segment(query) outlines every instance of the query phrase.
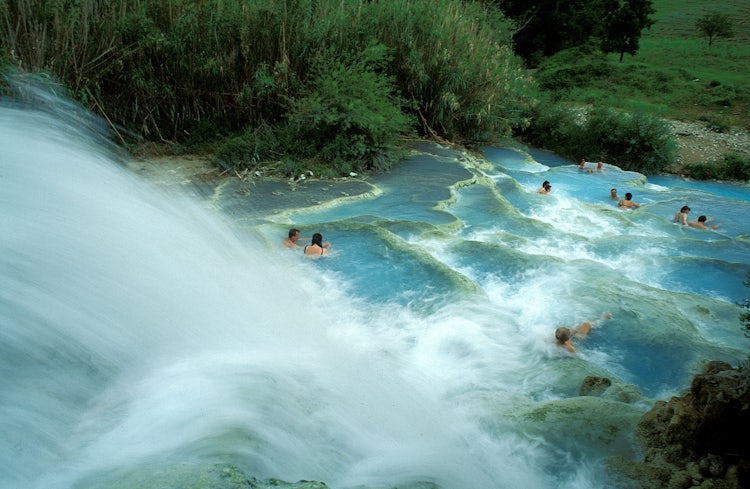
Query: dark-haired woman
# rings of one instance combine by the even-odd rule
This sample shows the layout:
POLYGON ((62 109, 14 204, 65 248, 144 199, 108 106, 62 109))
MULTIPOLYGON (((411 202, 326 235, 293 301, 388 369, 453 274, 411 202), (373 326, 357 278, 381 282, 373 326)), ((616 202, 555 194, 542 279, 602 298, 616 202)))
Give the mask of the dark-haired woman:
POLYGON ((311 240, 311 244, 304 246, 304 254, 308 256, 319 256, 323 255, 328 254, 331 244, 327 241, 323 243, 323 237, 321 233, 314 233, 311 240))

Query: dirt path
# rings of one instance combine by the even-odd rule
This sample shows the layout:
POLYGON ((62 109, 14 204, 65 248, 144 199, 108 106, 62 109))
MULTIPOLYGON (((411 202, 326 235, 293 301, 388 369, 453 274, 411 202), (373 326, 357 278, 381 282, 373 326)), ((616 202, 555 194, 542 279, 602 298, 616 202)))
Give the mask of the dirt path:
POLYGON ((733 126, 729 132, 721 133, 710 130, 704 122, 695 122, 672 121, 672 127, 679 146, 678 155, 678 161, 675 167, 679 169, 685 165, 697 163, 712 163, 720 160, 725 153, 735 152, 746 158, 750 158, 750 134, 747 130, 733 126))

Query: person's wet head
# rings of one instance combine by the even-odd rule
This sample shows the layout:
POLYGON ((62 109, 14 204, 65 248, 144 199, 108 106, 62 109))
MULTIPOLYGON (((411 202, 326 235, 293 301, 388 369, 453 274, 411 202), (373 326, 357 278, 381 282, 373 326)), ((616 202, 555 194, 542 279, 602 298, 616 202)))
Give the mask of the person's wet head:
POLYGON ((288 248, 299 248, 297 242, 300 238, 300 230, 295 228, 291 228, 288 233, 288 236, 281 241, 283 245, 288 248))
POLYGON ((570 340, 571 332, 570 328, 564 327, 560 327, 556 329, 555 334, 556 339, 560 344, 564 343, 569 340, 570 340))

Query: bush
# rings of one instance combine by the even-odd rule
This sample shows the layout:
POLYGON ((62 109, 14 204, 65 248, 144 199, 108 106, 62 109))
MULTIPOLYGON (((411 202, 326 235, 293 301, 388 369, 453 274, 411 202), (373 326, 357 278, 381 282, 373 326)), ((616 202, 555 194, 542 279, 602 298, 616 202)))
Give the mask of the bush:
POLYGON ((716 82, 713 82, 698 94, 696 101, 699 105, 708 107, 710 106, 729 107, 737 98, 737 93, 734 87, 716 82))
POLYGON ((538 72, 536 78, 541 89, 552 91, 559 90, 568 90, 575 87, 579 87, 587 85, 590 77, 608 77, 612 72, 611 67, 606 62, 601 61, 573 67, 568 67, 538 72))
POLYGON ((642 114, 627 114, 611 109, 595 109, 588 113, 573 110, 557 105, 539 106, 531 116, 531 126, 523 135, 532 144, 537 145, 574 161, 584 156, 614 164, 626 170, 637 171, 647 175, 658 173, 676 160, 676 147, 669 124, 661 118, 642 114))
POLYGON ((238 171, 244 169, 254 170, 262 161, 270 160, 275 156, 274 149, 278 144, 276 135, 270 126, 263 125, 256 128, 249 129, 240 135, 226 139, 218 148, 215 153, 214 159, 220 166, 238 171))
POLYGON ((719 133, 727 133, 731 131, 731 127, 735 124, 731 117, 723 116, 699 116, 698 119, 707 123, 707 127, 712 131, 719 133))
POLYGON ((750 159, 744 158, 738 154, 734 153, 725 154, 723 158, 723 166, 725 173, 724 179, 733 180, 750 180, 750 159))
POLYGON ((286 121, 272 126, 262 124, 226 141, 216 153, 217 164, 234 170, 253 169, 266 160, 281 160, 281 173, 294 174, 303 167, 316 169, 316 173, 322 173, 329 166, 333 175, 365 170, 385 170, 401 156, 396 146, 401 135, 410 131, 414 121, 402 111, 403 102, 394 92, 392 77, 382 73, 382 69, 389 61, 385 47, 375 43, 363 51, 335 52, 328 50, 321 51, 311 62, 311 76, 304 96, 289 100, 286 121))
POLYGON ((684 175, 697 180, 702 180, 719 179, 718 174, 717 168, 715 166, 706 164, 690 164, 685 167, 683 171, 684 175))
POLYGON ((580 118, 576 112, 561 105, 553 103, 542 103, 533 108, 527 115, 531 122, 529 127, 518 134, 533 144, 556 152, 562 156, 568 156, 578 152, 579 145, 577 139, 580 134, 579 130, 570 130, 580 126, 580 118))
POLYGON ((396 157, 395 148, 399 135, 410 131, 414 121, 402 111, 403 102, 394 90, 394 78, 379 71, 388 61, 386 47, 380 44, 374 44, 364 51, 336 54, 329 51, 323 53, 313 61, 312 78, 305 96, 291 102, 285 129, 291 136, 289 146, 279 150, 297 156, 326 162, 340 167, 347 163, 354 165, 355 170, 386 170, 396 157), (300 146, 298 141, 307 141, 306 145, 300 146))
POLYGON ((535 77, 541 89, 549 91, 569 90, 573 88, 588 87, 594 81, 600 78, 608 78, 612 73, 614 68, 607 62, 605 57, 600 51, 592 49, 589 45, 569 49, 559 52, 540 64, 536 72, 535 77))
POLYGON ((589 114, 583 136, 590 146, 598 150, 601 158, 626 170, 637 171, 647 175, 659 173, 676 159, 676 147, 669 124, 661 118, 640 113, 626 114, 610 109, 596 109, 589 114))
POLYGON ((436 135, 456 141, 479 139, 486 135, 508 135, 514 128, 527 125, 520 113, 534 102, 534 83, 511 48, 513 27, 496 9, 487 8, 480 2, 446 0, 434 1, 391 0, 378 2, 363 2, 367 7, 365 24, 371 25, 379 41, 389 47, 392 57, 389 70, 394 76, 401 96, 413 103, 411 113, 417 117, 425 134, 436 135))
POLYGON ((728 180, 745 181, 750 180, 750 159, 745 158, 738 154, 734 153, 728 153, 723 156, 722 160, 713 164, 695 164, 687 165, 684 170, 684 174, 692 178, 704 180, 712 179, 721 180, 728 180))
POLYGON ((644 65, 633 64, 628 66, 619 66, 614 74, 618 84, 629 87, 633 93, 643 93, 647 94, 654 93, 665 94, 680 90, 685 82, 676 72, 666 69, 661 68, 657 69, 644 65))
MULTIPOLYGON (((319 138, 316 150, 331 160, 351 156, 366 166, 387 166, 387 143, 396 127, 404 127, 404 117, 391 118, 391 105, 419 120, 425 133, 466 141, 486 133, 504 134, 525 123, 518 113, 533 102, 533 82, 512 50, 513 25, 497 11, 478 2, 457 0, 416 1, 264 0, 169 0, 125 0, 121 2, 69 1, 0 2, 0 44, 10 63, 28 71, 47 71, 78 95, 86 94, 90 103, 116 123, 152 140, 182 140, 186 133, 210 137, 196 121, 214 120, 230 133, 267 123, 275 127, 278 136, 288 130, 298 130, 310 111, 332 110, 350 128, 342 135, 319 138), (338 54, 366 52, 373 44, 389 51, 379 66, 364 67, 356 57, 338 54), (323 76, 322 58, 337 73, 323 76), (359 109, 351 102, 359 95, 367 98, 359 109), (341 80, 347 93, 339 94, 333 86, 341 80), (395 98, 394 87, 409 106, 403 107, 395 98), (372 151, 361 147, 375 141, 372 151), (333 93, 334 101, 319 95, 333 93), (381 121, 389 128, 375 129, 381 121)), ((236 156, 249 150, 239 138, 225 148, 236 156)))

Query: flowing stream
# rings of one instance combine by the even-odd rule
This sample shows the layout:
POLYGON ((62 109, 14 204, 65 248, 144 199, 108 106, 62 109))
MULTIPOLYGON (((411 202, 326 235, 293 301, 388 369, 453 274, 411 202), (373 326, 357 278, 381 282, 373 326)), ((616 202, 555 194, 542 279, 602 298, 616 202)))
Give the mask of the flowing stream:
POLYGON ((431 144, 416 145, 412 157, 388 173, 338 184, 311 180, 295 185, 224 178, 191 183, 145 178, 106 141, 101 122, 64 99, 28 90, 23 97, 1 102, 0 115, 0 488, 111 488, 113 478, 164 468, 231 462, 250 477, 324 481, 331 488, 437 487, 445 489, 529 488, 592 488, 610 485, 604 465, 609 456, 640 457, 632 428, 655 401, 679 394, 706 360, 725 360, 735 365, 746 357, 750 343, 738 325, 739 304, 750 292, 743 284, 750 267, 750 191, 747 186, 646 177, 606 164, 602 172, 587 173, 548 154, 486 147, 483 159, 431 144), (308 237, 318 231, 334 244, 330 256, 312 260, 279 244, 292 225, 308 237), (579 352, 571 355, 553 343, 554 328, 595 319, 592 333, 576 343, 579 352), (676 225, 671 218, 683 204, 692 207, 691 218, 708 214, 721 226, 710 232, 676 225), (577 395, 585 376, 609 377, 614 384, 603 397, 577 395), (640 209, 623 211, 608 196, 612 187, 632 194, 640 209), (535 193, 544 179, 553 183, 550 196, 535 193))

